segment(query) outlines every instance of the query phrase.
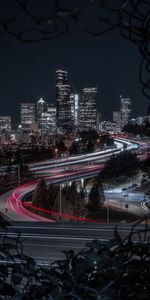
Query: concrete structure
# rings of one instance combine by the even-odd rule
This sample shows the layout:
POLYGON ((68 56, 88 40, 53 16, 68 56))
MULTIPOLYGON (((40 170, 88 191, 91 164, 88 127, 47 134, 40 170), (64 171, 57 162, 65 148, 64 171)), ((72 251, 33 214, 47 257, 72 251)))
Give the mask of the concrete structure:
POLYGON ((121 108, 120 106, 121 116, 121 123, 122 129, 127 123, 128 125, 130 118, 131 120, 131 99, 129 98, 123 98, 122 94, 121 96, 120 94, 121 108))
POLYGON ((52 133, 56 131, 56 107, 52 104, 47 106, 47 110, 46 112, 42 112, 41 114, 40 123, 40 127, 41 131, 48 131, 52 133))
POLYGON ((79 94, 77 93, 71 93, 70 96, 71 111, 71 115, 74 129, 77 129, 78 131, 79 119, 79 94))
POLYGON ((24 130, 30 131, 31 129, 32 124, 35 123, 35 104, 33 103, 21 103, 21 129, 24 130))
POLYGON ((73 121, 71 115, 71 108, 70 97, 71 87, 69 83, 68 85, 68 74, 66 71, 62 70, 57 70, 56 73, 56 121, 57 127, 59 132, 66 133, 71 132, 73 127, 73 121))
POLYGON ((11 132, 11 116, 0 116, 0 132, 3 131, 7 132, 11 132))
POLYGON ((100 131, 103 132, 107 132, 112 133, 112 134, 116 132, 116 124, 113 122, 107 121, 103 121, 101 122, 100 123, 100 131))
POLYGON ((38 100, 36 104, 36 121, 38 125, 39 130, 40 129, 42 128, 41 119, 42 114, 47 112, 47 107, 48 105, 42 98, 38 100))
POLYGON ((136 118, 136 123, 139 125, 141 125, 147 122, 147 120, 150 124, 150 116, 149 115, 147 116, 140 116, 136 118))
POLYGON ((81 93, 80 100, 79 120, 79 126, 80 130, 91 129, 97 129, 97 108, 96 104, 97 92, 97 87, 92 87, 90 88, 83 88, 81 93))
POLYGON ((119 111, 114 111, 113 114, 113 122, 115 123, 116 131, 116 132, 120 132, 121 131, 122 123, 121 116, 121 112, 119 111))

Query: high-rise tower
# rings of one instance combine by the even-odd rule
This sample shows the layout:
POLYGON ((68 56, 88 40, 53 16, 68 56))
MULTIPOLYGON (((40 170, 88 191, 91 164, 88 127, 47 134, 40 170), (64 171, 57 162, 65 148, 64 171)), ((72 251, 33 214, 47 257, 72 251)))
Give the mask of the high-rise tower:
POLYGON ((21 103, 21 125, 23 130, 30 130, 33 123, 35 123, 35 104, 33 103, 21 103))
POLYGON ((71 87, 68 83, 68 74, 66 71, 62 70, 57 70, 56 73, 56 121, 58 130, 63 133, 67 133, 72 131, 72 125, 73 127, 72 121, 71 112, 70 93, 71 87))
POLYGON ((127 124, 128 124, 129 121, 131 117, 131 99, 129 98, 123 98, 121 94, 120 96, 121 104, 121 110, 120 108, 121 114, 121 122, 122 128, 127 124))
POLYGON ((70 95, 71 111, 72 120, 73 126, 75 130, 78 130, 79 120, 79 94, 77 93, 71 93, 70 95))
POLYGON ((83 130, 87 128, 95 129, 96 131, 97 127, 97 109, 96 105, 97 91, 97 87, 92 87, 90 88, 83 88, 82 91, 80 99, 80 104, 79 121, 79 125, 81 130, 83 130))
POLYGON ((39 129, 42 129, 42 114, 47 112, 47 109, 48 105, 42 98, 38 100, 36 104, 36 119, 38 126, 39 129))

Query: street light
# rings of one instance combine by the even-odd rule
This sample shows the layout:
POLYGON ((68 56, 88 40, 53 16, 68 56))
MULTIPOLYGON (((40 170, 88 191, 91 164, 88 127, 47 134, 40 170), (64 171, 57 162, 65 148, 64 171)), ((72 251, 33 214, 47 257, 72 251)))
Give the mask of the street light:
POLYGON ((18 185, 19 187, 21 182, 20 173, 20 167, 19 163, 17 167, 18 171, 18 185))
POLYGON ((57 157, 58 149, 56 147, 54 151, 55 151, 55 170, 56 168, 56 162, 57 164, 56 160, 57 162, 57 157))
POLYGON ((61 188, 61 183, 59 186, 59 210, 60 218, 59 216, 61 222, 62 218, 62 201, 61 188))
POLYGON ((110 215, 109 212, 109 207, 108 198, 106 198, 107 204, 107 224, 109 224, 109 218, 110 220, 109 215, 110 215))

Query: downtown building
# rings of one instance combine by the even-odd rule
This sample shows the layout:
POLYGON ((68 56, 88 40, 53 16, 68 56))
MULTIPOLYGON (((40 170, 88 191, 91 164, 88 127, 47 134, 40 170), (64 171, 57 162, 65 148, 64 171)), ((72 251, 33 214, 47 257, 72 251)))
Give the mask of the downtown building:
POLYGON ((79 128, 81 131, 89 129, 93 129, 97 130, 97 108, 96 104, 97 94, 97 87, 93 87, 89 88, 83 88, 81 93, 80 100, 79 119, 79 128))
POLYGON ((120 96, 120 104, 121 120, 121 126, 122 128, 129 123, 129 122, 131 118, 131 99, 129 98, 123 98, 121 94, 120 96))
POLYGON ((70 100, 71 88, 70 84, 68 84, 68 72, 67 72, 63 70, 57 70, 56 73, 56 123, 58 132, 61 133, 65 134, 71 132, 73 128, 73 122, 71 112, 71 104, 70 100))
POLYGON ((7 132, 11 132, 11 116, 0 116, 0 132, 4 131, 7 132))
POLYGON ((75 131, 78 131, 79 123, 79 94, 77 93, 71 93, 70 96, 71 113, 72 123, 73 127, 75 131))
POLYGON ((115 132, 121 132, 122 124, 121 111, 114 111, 113 114, 113 123, 115 123, 115 132))
POLYGON ((40 131, 43 132, 51 133, 55 133, 56 129, 56 108, 53 104, 49 104, 47 107, 46 111, 42 112, 40 117, 39 121, 38 125, 39 124, 38 128, 40 128, 40 131))
POLYGON ((36 120, 35 115, 35 104, 33 103, 21 103, 21 108, 20 112, 21 120, 21 130, 26 131, 31 131, 34 126, 36 120))
POLYGON ((38 127, 38 129, 42 129, 42 122, 43 124, 42 119, 42 114, 46 113, 47 112, 47 108, 48 104, 41 98, 36 102, 36 120, 38 127))

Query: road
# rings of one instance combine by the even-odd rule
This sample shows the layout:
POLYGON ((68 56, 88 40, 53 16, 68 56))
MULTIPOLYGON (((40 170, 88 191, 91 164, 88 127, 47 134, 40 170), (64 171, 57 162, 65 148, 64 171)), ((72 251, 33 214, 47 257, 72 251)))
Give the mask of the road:
MULTIPOLYGON (((96 163, 100 160, 104 161, 114 153, 119 152, 123 150, 123 145, 125 144, 128 150, 133 149, 138 147, 138 145, 122 139, 115 139, 116 149, 110 149, 102 151, 98 151, 90 154, 71 157, 61 160, 61 162, 55 161, 49 161, 32 164, 30 167, 36 174, 40 172, 40 177, 42 173, 47 183, 62 183, 65 181, 71 181, 78 180, 81 178, 85 178, 92 177, 98 174, 105 164, 96 163), (94 161, 97 165, 93 165, 94 161), (92 165, 89 166, 89 161, 92 165)), ((30 220, 39 221, 47 221, 46 217, 42 217, 37 214, 30 211, 25 208, 22 201, 26 195, 32 192, 35 188, 38 182, 37 178, 36 180, 20 186, 9 193, 7 193, 0 198, 0 209, 3 215, 6 215, 6 218, 12 220, 23 220, 32 221, 30 220)), ((145 210, 147 214, 147 212, 144 208, 144 206, 140 207, 141 211, 145 210)))
MULTIPOLYGON (((74 249, 76 253, 78 251, 85 248, 86 244, 90 242, 95 239, 98 239, 102 241, 107 241, 114 238, 114 225, 98 224, 88 224, 76 223, 72 224, 62 223, 49 224, 44 223, 26 222, 13 222, 12 225, 7 227, 7 234, 11 239, 12 244, 12 238, 17 237, 19 232, 21 233, 20 242, 21 240, 24 250, 24 254, 28 255, 33 258, 38 262, 51 262, 65 257, 61 251, 64 250, 74 249)), ((128 224, 122 225, 124 224, 118 226, 118 230, 121 237, 124 238, 128 236, 132 227, 132 226, 128 224)), ((137 229, 143 231, 145 226, 141 224, 136 227, 135 232, 133 239, 135 241, 140 241, 137 233, 137 229)), ((0 236, 3 236, 5 231, 1 229, 0 236)), ((150 229, 148 233, 150 236, 150 229)), ((144 236, 142 232, 142 236, 144 236)))
POLYGON ((77 165, 81 168, 81 165, 89 165, 95 163, 93 162, 98 162, 102 163, 109 159, 113 154, 117 154, 124 150, 124 145, 126 145, 126 150, 136 149, 138 148, 138 144, 132 143, 126 140, 120 139, 115 139, 114 141, 115 147, 110 148, 112 149, 99 150, 92 153, 89 153, 80 155, 70 156, 66 158, 63 158, 55 160, 49 160, 30 164, 29 167, 30 171, 37 175, 38 174, 44 175, 44 174, 47 170, 49 171, 52 169, 56 170, 57 168, 70 167, 77 165))

